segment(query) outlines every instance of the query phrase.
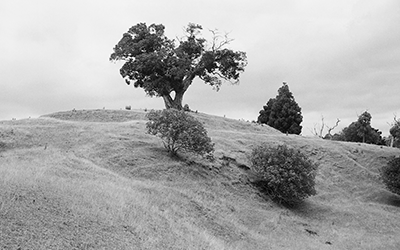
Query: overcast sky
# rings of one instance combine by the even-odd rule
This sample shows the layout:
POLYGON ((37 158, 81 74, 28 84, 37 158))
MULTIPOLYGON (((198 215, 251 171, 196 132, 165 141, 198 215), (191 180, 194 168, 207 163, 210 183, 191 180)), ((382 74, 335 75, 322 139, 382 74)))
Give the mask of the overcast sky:
POLYGON ((238 119, 257 120, 258 113, 269 99, 275 97, 283 82, 287 82, 303 113, 303 134, 308 136, 315 123, 319 123, 323 114, 327 125, 333 125, 337 117, 341 119, 340 128, 347 126, 366 110, 372 114, 372 126, 379 129, 387 136, 394 113, 400 118, 400 0, 281 0, 277 1, 267 0, 240 1, 236 0, 166 0, 115 0, 111 1, 95 0, 0 0, 0 120, 15 118, 37 117, 48 113, 76 109, 119 109, 131 104, 132 108, 163 108, 163 99, 146 97, 143 90, 126 85, 119 73, 121 64, 109 62, 109 57, 115 45, 130 27, 140 22, 162 24, 166 27, 166 34, 169 38, 182 37, 184 28, 189 22, 201 24, 205 35, 212 29, 228 32, 234 40, 228 48, 247 52, 248 65, 238 85, 224 84, 219 92, 196 80, 186 94, 184 100, 193 110, 238 119))

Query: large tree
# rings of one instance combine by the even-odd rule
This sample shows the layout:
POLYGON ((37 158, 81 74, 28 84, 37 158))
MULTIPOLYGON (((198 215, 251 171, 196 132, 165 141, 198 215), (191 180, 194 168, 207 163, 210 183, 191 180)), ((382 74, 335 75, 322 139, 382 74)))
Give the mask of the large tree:
POLYGON ((288 85, 284 82, 282 87, 278 89, 278 94, 275 98, 271 98, 259 113, 258 123, 263 123, 275 128, 284 133, 293 134, 300 134, 302 129, 301 123, 303 119, 301 112, 301 109, 295 100, 293 95, 290 91, 288 85))
POLYGON ((110 59, 112 61, 121 60, 125 62, 120 70, 120 74, 129 86, 132 82, 135 87, 143 88, 146 93, 150 96, 163 97, 166 108, 171 108, 182 109, 182 102, 184 94, 192 83, 195 78, 197 77, 218 90, 224 80, 234 83, 238 82, 240 73, 244 71, 247 61, 245 52, 237 51, 233 51, 224 47, 231 41, 225 36, 220 36, 218 32, 212 31, 212 40, 208 43, 201 35, 202 26, 190 23, 186 29, 185 37, 176 42, 175 40, 168 39, 164 34, 165 27, 161 24, 152 24, 148 26, 144 23, 139 23, 129 29, 115 47, 110 59), (170 93, 174 93, 173 98, 170 93))

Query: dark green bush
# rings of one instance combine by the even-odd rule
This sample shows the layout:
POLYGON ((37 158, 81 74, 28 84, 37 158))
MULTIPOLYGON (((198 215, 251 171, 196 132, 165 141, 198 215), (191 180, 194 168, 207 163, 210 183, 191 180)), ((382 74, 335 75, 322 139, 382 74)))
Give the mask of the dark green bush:
POLYGON ((400 195, 400 157, 398 157, 390 160, 385 166, 381 168, 381 177, 388 190, 396 194, 400 195))
POLYGON ((178 151, 195 153, 202 156, 211 157, 214 150, 214 145, 211 141, 210 137, 208 137, 207 132, 202 123, 197 120, 193 117, 185 112, 174 109, 165 109, 161 111, 150 111, 146 116, 149 120, 146 125, 147 131, 150 134, 159 136, 162 140, 165 147, 172 155, 177 155, 178 151))
POLYGON ((257 174, 258 181, 257 182, 273 199, 290 204, 299 202, 303 199, 316 194, 315 185, 315 179, 317 167, 308 157, 299 151, 288 147, 285 145, 281 145, 274 147, 265 144, 256 147, 253 149, 249 158, 251 162, 253 171, 257 174))

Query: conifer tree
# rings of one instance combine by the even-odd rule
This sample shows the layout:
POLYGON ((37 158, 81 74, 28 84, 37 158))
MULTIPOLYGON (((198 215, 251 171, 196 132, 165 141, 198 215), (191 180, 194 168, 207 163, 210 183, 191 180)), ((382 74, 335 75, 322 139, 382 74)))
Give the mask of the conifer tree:
POLYGON ((303 119, 303 117, 301 113, 301 109, 295 100, 293 94, 290 92, 288 84, 284 82, 282 87, 278 89, 278 94, 275 98, 271 98, 259 113, 258 123, 266 124, 284 133, 293 134, 300 134, 302 129, 301 123, 303 119))

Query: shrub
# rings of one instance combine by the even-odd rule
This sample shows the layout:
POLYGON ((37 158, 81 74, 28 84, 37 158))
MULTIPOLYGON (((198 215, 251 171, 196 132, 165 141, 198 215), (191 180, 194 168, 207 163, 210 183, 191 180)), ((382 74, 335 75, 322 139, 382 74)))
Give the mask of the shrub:
POLYGON ((296 203, 309 196, 316 194, 315 185, 315 179, 317 167, 312 161, 299 151, 288 147, 285 145, 280 145, 276 147, 272 147, 264 144, 254 148, 251 153, 250 158, 253 169, 257 175, 258 180, 257 182, 273 199, 290 204, 296 203))
POLYGON ((214 150, 214 145, 211 141, 210 137, 208 137, 206 130, 200 122, 190 115, 182 111, 174 109, 166 109, 161 111, 150 111, 146 116, 149 120, 146 125, 147 133, 154 135, 158 135, 162 140, 165 147, 172 155, 177 155, 177 151, 190 152, 203 156, 212 157, 212 153, 214 150))
POLYGON ((396 194, 400 195, 400 157, 398 157, 390 160, 385 166, 381 168, 381 177, 388 190, 396 194))

